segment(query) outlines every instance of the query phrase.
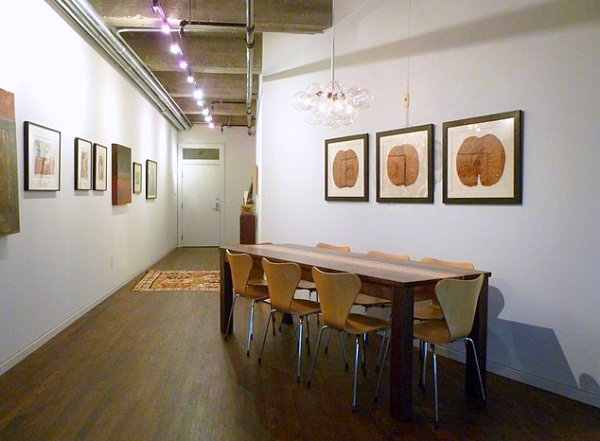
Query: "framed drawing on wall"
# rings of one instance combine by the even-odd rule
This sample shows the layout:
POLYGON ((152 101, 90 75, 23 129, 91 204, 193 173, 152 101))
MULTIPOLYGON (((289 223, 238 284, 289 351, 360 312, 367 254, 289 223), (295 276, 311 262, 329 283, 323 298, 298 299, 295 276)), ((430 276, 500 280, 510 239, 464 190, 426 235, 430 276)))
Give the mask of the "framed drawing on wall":
POLYGON ((153 199, 157 198, 157 162, 150 160, 146 160, 146 199, 153 199))
POLYGON ((419 126, 376 133, 376 146, 377 202, 433 203, 433 132, 434 128, 433 124, 419 126))
POLYGON ((75 180, 74 178, 75 185, 75 190, 91 190, 92 186, 92 142, 80 138, 75 138, 75 180))
POLYGON ((0 88, 0 235, 14 234, 20 232, 19 201, 18 176, 17 149, 15 109, 15 101, 14 94, 0 88))
POLYGON ((133 193, 136 194, 140 194, 142 190, 142 164, 135 162, 133 162, 133 193))
POLYGON ((368 187, 368 134, 362 134, 325 140, 325 201, 368 201, 369 196, 368 187))
POLYGON ((25 155, 25 190, 30 191, 56 191, 60 190, 61 155, 61 132, 27 121, 24 123, 25 155))
POLYGON ((103 146, 98 144, 94 144, 93 174, 93 189, 99 191, 107 191, 107 148, 103 146))
POLYGON ((522 110, 508 112, 448 122, 443 123, 443 202, 447 204, 520 204, 522 200, 522 110))
POLYGON ((132 189, 131 172, 132 168, 131 161, 131 149, 127 147, 117 144, 112 144, 112 205, 121 205, 131 203, 132 199, 132 189))

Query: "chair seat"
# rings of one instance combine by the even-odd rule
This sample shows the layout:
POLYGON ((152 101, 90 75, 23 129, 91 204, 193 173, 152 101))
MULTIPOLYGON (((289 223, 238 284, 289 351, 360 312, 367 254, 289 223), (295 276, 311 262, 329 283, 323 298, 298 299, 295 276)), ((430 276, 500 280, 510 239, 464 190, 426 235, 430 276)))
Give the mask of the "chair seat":
POLYGON ((350 313, 347 319, 343 330, 354 335, 385 329, 391 327, 391 322, 387 320, 371 316, 360 314, 350 313))
POLYGON ((413 315, 415 319, 420 320, 443 320, 444 316, 440 306, 429 302, 420 302, 416 303, 415 302, 413 315))
POLYGON ((298 289, 311 290, 316 290, 316 286, 314 282, 306 280, 301 279, 298 284, 298 289))
POLYGON ((355 305, 368 307, 375 306, 391 306, 391 301, 385 299, 372 296, 365 294, 359 293, 354 301, 355 305))
POLYGON ((443 344, 448 343, 452 340, 450 334, 448 327, 445 321, 427 321, 418 323, 414 325, 414 331, 413 333, 415 338, 435 344, 443 344))
POLYGON ((248 283, 245 292, 242 296, 255 300, 260 300, 267 299, 269 296, 268 286, 264 285, 256 285, 248 283))
POLYGON ((263 278, 259 278, 257 279, 249 279, 247 283, 248 285, 257 286, 262 286, 267 287, 267 281, 263 278))
POLYGON ((292 299, 289 309, 289 313, 303 316, 306 315, 316 313, 320 311, 320 305, 318 302, 302 299, 292 299))

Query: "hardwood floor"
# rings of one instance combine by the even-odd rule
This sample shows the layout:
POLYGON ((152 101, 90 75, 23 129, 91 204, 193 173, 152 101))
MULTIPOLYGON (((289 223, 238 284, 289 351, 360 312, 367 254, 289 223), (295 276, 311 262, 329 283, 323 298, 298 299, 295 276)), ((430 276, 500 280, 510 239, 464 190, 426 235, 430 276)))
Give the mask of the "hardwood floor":
MULTIPOLYGON (((370 368, 367 377, 359 377, 358 412, 351 413, 352 372, 345 372, 337 339, 328 352, 320 356, 310 390, 295 381, 295 357, 292 328, 288 325, 275 337, 269 334, 262 365, 256 362, 267 309, 264 305, 257 308, 256 331, 250 359, 245 355, 248 303, 241 300, 236 307, 236 328, 231 340, 225 341, 219 332, 218 292, 130 292, 135 279, 0 378, 0 441, 107 440, 113 441, 264 440, 369 440, 540 440, 583 441, 600 439, 600 410, 488 373, 488 404, 482 408, 475 408, 464 400, 462 365, 443 358, 439 372, 441 383, 441 429, 433 426, 433 392, 429 388, 424 396, 415 388, 415 419, 404 424, 390 419, 387 412, 388 396, 384 389, 378 403, 372 402, 377 376, 372 366, 377 354, 379 341, 369 341, 367 359, 370 368)), ((176 250, 152 267, 159 269, 219 269, 217 249, 185 248, 176 250)), ((304 357, 303 381, 308 373, 310 357, 304 357)), ((311 335, 316 343, 317 329, 313 326, 311 335)), ((352 354, 351 342, 348 338, 347 349, 352 354)))

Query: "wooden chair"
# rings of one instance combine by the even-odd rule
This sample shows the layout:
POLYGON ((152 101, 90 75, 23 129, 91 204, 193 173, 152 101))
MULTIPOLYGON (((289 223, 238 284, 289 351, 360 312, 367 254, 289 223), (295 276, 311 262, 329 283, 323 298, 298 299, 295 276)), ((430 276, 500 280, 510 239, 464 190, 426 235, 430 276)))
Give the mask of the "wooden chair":
MULTIPOLYGON (((413 315, 416 320, 443 320, 443 314, 434 294, 431 290, 421 290, 415 293, 415 305, 413 315)), ((459 262, 447 261, 424 256, 419 262, 429 264, 440 266, 445 266, 462 269, 474 269, 474 264, 467 262, 459 262)))
POLYGON ((389 329, 391 325, 390 321, 350 312, 361 285, 361 281, 357 275, 349 273, 328 273, 313 267, 312 274, 318 290, 321 306, 322 317, 324 324, 320 329, 315 353, 306 387, 310 387, 312 377, 318 356, 320 344, 322 340, 323 332, 328 328, 330 333, 334 330, 355 336, 355 349, 352 406, 352 410, 356 411, 357 401, 357 391, 361 336, 366 333, 389 329))
POLYGON ((424 343, 424 359, 426 359, 429 345, 431 345, 433 360, 434 388, 435 418, 435 425, 439 428, 438 392, 436 344, 445 344, 461 340, 465 341, 465 345, 470 344, 474 355, 482 398, 485 402, 486 397, 475 345, 472 339, 468 337, 471 332, 478 300, 484 280, 483 274, 475 279, 469 280, 446 279, 439 281, 435 288, 435 294, 443 314, 443 320, 431 320, 417 323, 414 328, 414 337, 418 339, 424 343))
POLYGON ((298 317, 299 323, 298 341, 297 350, 298 354, 297 363, 297 382, 300 382, 301 374, 302 347, 304 318, 307 318, 306 334, 308 350, 310 354, 310 342, 309 338, 310 332, 309 326, 310 322, 308 318, 311 314, 318 314, 320 310, 320 306, 318 302, 301 299, 294 299, 294 294, 297 288, 301 273, 301 267, 295 263, 274 263, 263 257, 262 264, 269 290, 271 307, 264 332, 260 356, 257 362, 261 363, 268 329, 271 317, 275 312, 286 313, 298 317))
POLYGON ((254 322, 254 307, 256 302, 265 302, 269 297, 268 287, 266 282, 263 278, 250 279, 253 265, 253 261, 251 256, 247 254, 236 254, 226 251, 231 270, 233 290, 234 297, 228 321, 226 336, 229 334, 234 308, 238 297, 243 297, 251 300, 250 316, 247 340, 246 355, 250 356, 250 345, 253 338, 254 322))

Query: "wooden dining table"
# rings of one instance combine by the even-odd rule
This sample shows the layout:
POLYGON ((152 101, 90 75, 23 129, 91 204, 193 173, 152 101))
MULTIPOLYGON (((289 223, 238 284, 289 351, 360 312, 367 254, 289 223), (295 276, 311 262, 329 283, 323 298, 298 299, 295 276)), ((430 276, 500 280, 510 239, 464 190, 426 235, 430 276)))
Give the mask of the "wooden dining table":
MULTIPOLYGON (((389 407, 391 417, 401 420, 410 420, 412 416, 413 344, 413 307, 415 289, 432 289, 439 280, 447 278, 471 279, 483 274, 485 278, 479 298, 473 327, 470 336, 475 344, 482 375, 484 388, 486 383, 486 363, 488 280, 492 273, 485 271, 460 269, 426 264, 413 261, 405 261, 358 253, 351 253, 315 247, 292 244, 267 244, 245 245, 236 244, 221 247, 220 327, 223 334, 227 333, 227 325, 233 297, 231 274, 226 257, 226 250, 236 253, 244 253, 252 255, 254 276, 262 277, 262 266, 261 259, 265 257, 272 261, 281 262, 295 262, 302 268, 302 279, 312 280, 311 270, 315 266, 325 270, 356 273, 361 280, 361 292, 392 301, 391 316, 392 327, 391 336, 390 402, 389 407)), ((468 396, 479 397, 479 388, 474 355, 471 349, 467 347, 465 370, 465 392, 468 396)))

